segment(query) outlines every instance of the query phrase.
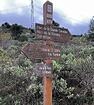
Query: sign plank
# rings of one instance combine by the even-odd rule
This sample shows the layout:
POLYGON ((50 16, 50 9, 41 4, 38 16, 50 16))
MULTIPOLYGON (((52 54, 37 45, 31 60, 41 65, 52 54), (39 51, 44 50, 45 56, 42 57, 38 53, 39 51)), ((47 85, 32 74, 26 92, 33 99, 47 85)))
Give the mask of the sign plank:
POLYGON ((47 40, 54 41, 52 42, 65 43, 70 42, 71 38, 71 35, 68 29, 64 28, 65 27, 62 28, 51 25, 47 25, 41 24, 36 23, 35 26, 35 30, 36 36, 38 39, 47 40))
POLYGON ((33 68, 34 73, 38 76, 43 77, 43 75, 48 74, 46 75, 51 75, 53 67, 52 69, 52 65, 48 64, 38 63, 39 64, 35 64, 33 68))
POLYGON ((44 59, 58 60, 61 58, 61 53, 60 55, 61 51, 60 47, 54 47, 56 46, 52 43, 44 42, 42 43, 30 43, 23 47, 22 51, 31 61, 35 61, 37 59, 46 60, 44 59))

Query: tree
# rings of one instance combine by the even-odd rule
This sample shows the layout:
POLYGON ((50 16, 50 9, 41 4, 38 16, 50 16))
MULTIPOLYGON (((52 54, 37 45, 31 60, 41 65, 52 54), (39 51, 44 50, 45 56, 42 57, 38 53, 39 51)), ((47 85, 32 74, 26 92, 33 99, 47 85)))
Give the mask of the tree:
POLYGON ((94 41, 94 15, 90 21, 89 30, 89 32, 88 39, 91 39, 89 40, 94 41))
POLYGON ((11 26, 8 22, 4 22, 6 23, 2 24, 2 27, 5 28, 10 28, 11 26))
POLYGON ((53 25, 59 27, 59 23, 57 23, 57 22, 53 20, 53 25))
POLYGON ((24 42, 24 41, 28 41, 28 37, 24 35, 22 35, 21 37, 20 35, 19 41, 24 42))
POLYGON ((90 27, 89 31, 90 33, 94 33, 94 15, 90 21, 90 22, 89 29, 90 27))
POLYGON ((21 34, 23 30, 23 27, 21 25, 13 24, 11 27, 11 31, 13 39, 18 40, 19 39, 21 34))

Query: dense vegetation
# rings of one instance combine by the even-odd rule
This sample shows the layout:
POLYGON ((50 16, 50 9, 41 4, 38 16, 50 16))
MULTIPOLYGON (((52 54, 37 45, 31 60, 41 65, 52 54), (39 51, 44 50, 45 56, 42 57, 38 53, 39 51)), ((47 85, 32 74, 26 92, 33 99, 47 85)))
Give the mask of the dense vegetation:
MULTIPOLYGON (((53 61, 53 88, 53 105, 94 105, 94 46, 90 41, 91 37, 90 35, 92 34, 88 34, 88 36, 74 37, 71 42, 71 44, 63 45, 62 44, 62 48, 61 57, 62 57, 61 61, 57 62, 58 61, 53 61)), ((0 47, 0 105, 43 105, 43 87, 42 78, 36 76, 32 68, 34 64, 28 59, 27 59, 21 51, 22 47, 29 41, 31 42, 32 37, 27 40, 27 37, 24 37, 20 34, 23 34, 22 31, 23 28, 15 24, 11 26, 7 23, 6 23, 1 26, 10 30, 11 30, 12 40, 17 40, 13 43, 7 47, 0 47)))
MULTIPOLYGON (((62 60, 59 62, 53 61, 54 70, 53 71, 54 78, 53 81, 53 103, 56 105, 62 105, 63 102, 64 104, 65 105, 84 105, 84 103, 87 103, 88 105, 92 105, 94 96, 93 97, 94 83, 94 47, 91 45, 84 42, 83 44, 81 37, 80 39, 80 42, 77 46, 76 44, 66 45, 62 46, 62 51, 61 56, 62 54, 62 60)), ((33 65, 31 61, 24 56, 21 52, 21 48, 28 42, 17 42, 16 44, 12 45, 7 48, 0 48, 0 105, 37 105, 35 102, 39 103, 37 104, 40 105, 41 105, 42 101, 43 91, 42 78, 36 77, 32 69, 33 65)))

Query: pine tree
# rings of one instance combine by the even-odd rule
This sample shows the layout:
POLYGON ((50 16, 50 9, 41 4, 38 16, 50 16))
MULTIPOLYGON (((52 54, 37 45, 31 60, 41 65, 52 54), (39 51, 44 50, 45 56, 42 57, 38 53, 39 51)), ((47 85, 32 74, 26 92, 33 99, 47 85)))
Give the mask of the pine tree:
POLYGON ((89 30, 89 35, 88 36, 89 40, 94 41, 94 15, 90 21, 89 30))

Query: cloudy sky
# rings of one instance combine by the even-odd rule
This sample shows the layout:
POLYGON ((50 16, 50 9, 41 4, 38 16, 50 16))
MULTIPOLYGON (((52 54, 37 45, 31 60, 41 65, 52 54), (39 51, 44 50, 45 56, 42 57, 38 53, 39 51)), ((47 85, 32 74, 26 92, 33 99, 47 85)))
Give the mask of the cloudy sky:
MULTIPOLYGON (((72 34, 77 34, 86 33, 88 30, 90 20, 94 14, 94 0, 51 0, 49 1, 53 2, 54 8, 54 20, 58 22, 58 24, 59 22, 61 27, 65 27, 69 29, 72 34)), ((8 22, 11 24, 13 23, 17 23, 23 25, 27 27, 30 27, 31 25, 31 10, 30 8, 31 0, 0 0, 0 25, 5 22, 7 21, 8 22)), ((43 10, 42 6, 45 1, 48 1, 46 0, 34 0, 34 21, 40 23, 42 23, 42 18, 43 10)))

